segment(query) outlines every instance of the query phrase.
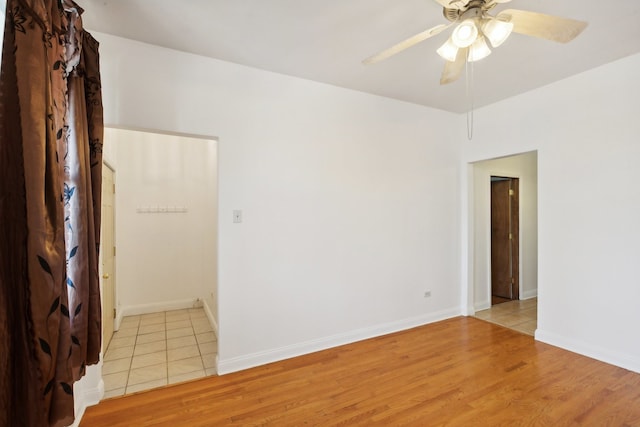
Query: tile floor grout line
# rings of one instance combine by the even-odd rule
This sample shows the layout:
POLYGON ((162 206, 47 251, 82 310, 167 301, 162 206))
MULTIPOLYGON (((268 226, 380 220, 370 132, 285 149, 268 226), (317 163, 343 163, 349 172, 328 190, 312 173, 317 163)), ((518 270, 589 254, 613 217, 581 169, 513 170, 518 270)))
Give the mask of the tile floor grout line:
MULTIPOLYGON (((170 380, 169 369, 169 350, 168 346, 169 334, 167 323, 189 321, 190 329, 190 334, 176 337, 174 339, 187 338, 191 338, 197 350, 197 355, 191 356, 185 356, 172 362, 177 363, 187 359, 196 358, 201 368, 196 370, 175 375, 176 378, 192 375, 198 371, 198 374, 188 379, 193 379, 202 378, 208 376, 204 358, 210 354, 204 355, 198 337, 197 329, 202 329, 200 324, 203 320, 208 321, 199 307, 199 311, 193 312, 186 309, 177 316, 168 317, 169 312, 147 313, 149 315, 143 319, 143 315, 137 315, 137 320, 133 337, 132 353, 129 360, 128 369, 114 373, 122 373, 126 374, 122 387, 116 387, 108 391, 121 390, 121 394, 114 394, 110 397, 120 396, 139 391, 147 390, 147 388, 139 389, 137 388, 146 383, 157 383, 148 387, 153 388, 159 385, 157 381, 163 381, 165 385, 168 385, 170 380), (164 347, 163 352, 163 357, 166 368, 165 377, 155 380, 145 381, 138 384, 130 384, 131 376, 135 357, 143 357, 150 354, 159 353, 159 351, 135 355, 140 346, 162 341, 139 342, 143 334, 153 334, 154 332, 141 333, 141 328, 159 324, 163 324, 164 347), (161 322, 148 324, 149 320, 154 318, 158 320, 162 318, 161 322), (129 391, 134 388, 136 390, 129 391)), ((203 331, 199 331, 202 335, 210 332, 210 326, 203 331)), ((134 369, 142 369, 154 365, 149 365, 134 369)), ((127 316, 123 320, 127 319, 134 316, 127 316)), ((188 380, 177 379, 179 382, 188 380)), ((208 345, 210 342, 207 342, 202 345, 208 345)), ((126 321, 131 325, 132 321, 126 321)), ((215 337, 211 344, 216 341, 215 337)), ((108 347, 107 352, 111 349, 108 347)))
POLYGON ((129 378, 132 370, 134 354, 135 354, 135 350, 137 345, 141 320, 139 317, 137 320, 136 334, 134 342, 133 351, 132 355, 131 356, 129 364, 129 368, 127 371, 126 379, 125 383, 124 392, 123 394, 126 394, 128 388, 129 382, 129 378))
POLYGON ((137 321, 136 333, 134 343, 133 351, 129 364, 129 368, 127 372, 127 377, 125 382, 124 393, 122 394, 126 394, 129 387, 129 379, 131 372, 133 368, 133 361, 135 353, 135 349, 136 349, 138 342, 139 332, 140 328, 141 318, 138 318, 137 321))
POLYGON ((537 298, 535 302, 531 300, 516 300, 494 305, 487 309, 477 312, 474 317, 492 323, 511 329, 520 331, 530 335, 535 335, 535 329, 537 326, 537 298), (522 330, 524 324, 529 322, 535 322, 534 330, 532 332, 526 327, 527 331, 522 330), (510 323, 509 318, 516 322, 510 323))

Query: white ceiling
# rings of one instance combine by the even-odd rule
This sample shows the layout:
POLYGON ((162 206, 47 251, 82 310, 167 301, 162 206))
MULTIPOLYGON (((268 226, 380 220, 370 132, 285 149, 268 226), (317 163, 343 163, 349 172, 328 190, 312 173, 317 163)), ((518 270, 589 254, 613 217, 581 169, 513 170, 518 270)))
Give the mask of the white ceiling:
MULTIPOLYGON (((364 66, 361 60, 410 36, 446 21, 442 14, 442 7, 432 0, 77 0, 84 9, 84 24, 88 29, 205 56, 454 112, 464 112, 469 108, 464 77, 450 85, 440 86, 439 81, 444 61, 434 52, 448 37, 448 30, 379 64, 364 66)), ((487 58, 475 63, 474 106, 480 107, 539 87, 640 51, 640 0, 514 0, 493 9, 495 13, 507 8, 523 9, 587 21, 590 25, 577 39, 565 45, 514 34, 487 58)))

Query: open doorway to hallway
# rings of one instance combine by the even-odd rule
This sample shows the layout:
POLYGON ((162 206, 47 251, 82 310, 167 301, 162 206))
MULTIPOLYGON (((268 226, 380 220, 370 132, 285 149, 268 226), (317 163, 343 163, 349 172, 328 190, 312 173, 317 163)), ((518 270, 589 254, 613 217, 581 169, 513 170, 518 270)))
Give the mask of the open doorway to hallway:
POLYGON ((115 207, 115 244, 117 256, 115 290, 116 330, 110 343, 104 342, 102 374, 107 398, 213 374, 216 370, 217 336, 217 139, 121 129, 106 128, 104 156, 117 173, 115 207))
POLYGON ((469 267, 472 272, 472 282, 470 290, 473 294, 473 306, 476 317, 533 335, 537 325, 537 151, 512 156, 481 161, 473 164, 473 200, 470 213, 473 217, 473 230, 472 235, 473 255, 469 267))

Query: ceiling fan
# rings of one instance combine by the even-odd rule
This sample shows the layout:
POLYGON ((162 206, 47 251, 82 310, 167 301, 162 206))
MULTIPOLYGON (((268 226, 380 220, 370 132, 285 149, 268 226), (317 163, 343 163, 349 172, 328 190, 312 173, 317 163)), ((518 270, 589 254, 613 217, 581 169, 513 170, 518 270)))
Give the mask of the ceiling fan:
POLYGON ((443 6, 443 14, 451 23, 436 26, 413 36, 364 60, 363 64, 372 64, 388 58, 446 30, 457 23, 448 40, 437 50, 438 54, 446 60, 440 83, 445 84, 455 81, 459 77, 467 62, 473 62, 484 58, 491 53, 488 42, 495 48, 503 44, 512 32, 562 43, 567 43, 579 35, 587 25, 586 22, 528 11, 511 9, 504 10, 493 16, 489 12, 500 3, 506 3, 512 0, 434 0, 443 6))

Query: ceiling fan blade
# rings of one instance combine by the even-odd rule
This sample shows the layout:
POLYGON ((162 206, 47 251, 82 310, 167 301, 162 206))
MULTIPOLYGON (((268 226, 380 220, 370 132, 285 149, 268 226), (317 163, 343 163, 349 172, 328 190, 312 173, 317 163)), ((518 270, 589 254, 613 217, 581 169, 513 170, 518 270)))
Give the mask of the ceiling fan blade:
POLYGON ((514 32, 526 35, 562 43, 566 43, 572 40, 576 37, 585 29, 588 24, 586 22, 528 11, 509 9, 499 13, 496 18, 503 21, 514 23, 514 32))
POLYGON ((453 24, 441 24, 413 36, 391 47, 363 60, 363 64, 371 64, 382 61, 425 40, 438 34, 453 24))
POLYGON ((443 85, 453 82, 459 78, 465 66, 468 54, 469 48, 462 48, 458 50, 455 62, 446 61, 441 77, 440 84, 443 85))

